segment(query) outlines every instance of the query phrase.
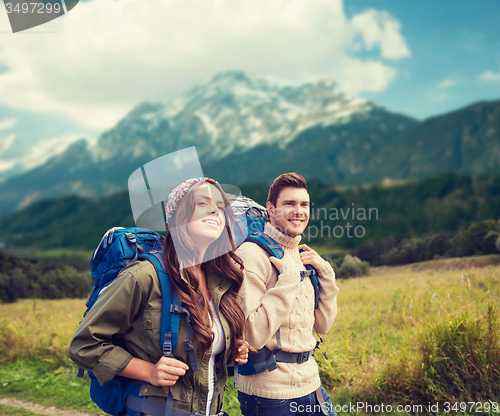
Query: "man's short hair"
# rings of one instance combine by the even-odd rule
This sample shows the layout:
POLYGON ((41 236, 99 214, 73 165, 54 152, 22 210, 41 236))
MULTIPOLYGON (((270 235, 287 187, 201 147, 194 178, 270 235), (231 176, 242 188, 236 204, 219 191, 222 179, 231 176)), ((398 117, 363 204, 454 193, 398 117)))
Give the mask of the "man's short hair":
POLYGON ((281 190, 286 187, 303 188, 307 190, 307 182, 303 176, 294 172, 290 172, 281 175, 274 180, 269 189, 268 197, 266 202, 271 202, 272 205, 276 207, 277 201, 279 197, 281 190))

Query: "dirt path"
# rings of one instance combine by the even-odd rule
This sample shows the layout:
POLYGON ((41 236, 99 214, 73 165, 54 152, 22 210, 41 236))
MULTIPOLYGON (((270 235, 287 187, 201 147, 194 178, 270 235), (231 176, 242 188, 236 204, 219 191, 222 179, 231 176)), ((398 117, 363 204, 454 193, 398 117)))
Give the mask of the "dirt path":
POLYGON ((65 410, 61 410, 54 407, 48 407, 41 405, 19 400, 14 398, 0 398, 0 404, 5 405, 16 407, 20 407, 38 414, 53 416, 91 416, 90 414, 82 412, 73 411, 65 410))

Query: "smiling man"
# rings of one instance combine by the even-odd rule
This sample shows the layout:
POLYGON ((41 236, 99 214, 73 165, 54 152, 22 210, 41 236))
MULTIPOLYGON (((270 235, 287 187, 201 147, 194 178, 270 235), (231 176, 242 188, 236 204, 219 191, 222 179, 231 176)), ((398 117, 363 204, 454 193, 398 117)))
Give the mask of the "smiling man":
POLYGON ((246 241, 236 252, 243 260, 245 277, 240 293, 246 320, 246 338, 252 347, 267 354, 266 370, 253 374, 240 376, 238 397, 243 416, 264 415, 280 416, 287 415, 306 415, 335 414, 327 394, 321 386, 317 364, 312 356, 316 343, 313 331, 323 334, 328 332, 336 316, 338 288, 335 283, 335 275, 331 265, 305 244, 299 246, 301 235, 307 226, 310 214, 310 204, 306 181, 300 174, 286 173, 275 179, 269 190, 267 205, 269 220, 263 231, 284 249, 283 259, 268 256, 266 251, 256 244, 246 241), (316 269, 320 284, 319 301, 315 306, 315 290, 311 279, 307 277, 306 265, 311 265, 316 269))

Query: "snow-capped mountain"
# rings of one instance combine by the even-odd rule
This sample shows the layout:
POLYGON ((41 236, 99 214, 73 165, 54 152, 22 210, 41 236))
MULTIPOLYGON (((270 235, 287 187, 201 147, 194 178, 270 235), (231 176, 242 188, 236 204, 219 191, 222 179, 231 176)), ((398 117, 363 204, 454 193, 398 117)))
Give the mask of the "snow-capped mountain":
POLYGON ((279 143, 284 146, 304 130, 317 125, 326 126, 350 121, 353 115, 368 113, 378 106, 368 101, 348 96, 338 91, 332 81, 321 81, 297 86, 281 85, 262 79, 250 78, 242 72, 227 72, 218 75, 203 85, 198 86, 168 105, 156 104, 143 104, 137 107, 113 129, 103 134, 94 150, 98 160, 108 160, 118 155, 136 158, 144 156, 156 157, 172 150, 196 145, 200 158, 211 160, 219 159, 236 151, 245 151, 260 145, 279 143))
POLYGON ((18 162, 23 156, 26 151, 25 147, 21 141, 17 137, 14 133, 11 133, 0 139, 0 182, 1 182, 24 171, 22 165, 18 162))
MULTIPOLYGON (((333 82, 324 80, 300 85, 283 84, 250 77, 241 72, 225 72, 193 89, 169 104, 155 103, 142 103, 135 108, 114 127, 102 134, 93 146, 84 140, 73 142, 67 149, 28 171, 0 183, 0 216, 26 206, 37 200, 72 194, 97 197, 126 189, 129 175, 144 164, 158 157, 187 147, 196 146, 204 174, 215 178, 220 182, 238 185, 246 183, 269 183, 281 173, 291 171, 302 173, 308 179, 314 178, 347 185, 371 182, 389 177, 399 179, 423 177, 441 172, 452 172, 464 174, 494 174, 500 172, 500 102, 478 103, 460 110, 420 122, 404 115, 393 113, 369 101, 351 97, 337 90, 333 82)), ((12 146, 13 138, 0 144, 5 154, 12 146)))
POLYGON ((43 140, 31 147, 26 146, 17 136, 15 133, 11 133, 2 139, 0 137, 0 182, 28 171, 38 166, 42 165, 53 156, 63 153, 71 144, 82 137, 72 134, 68 134, 50 139, 43 140))

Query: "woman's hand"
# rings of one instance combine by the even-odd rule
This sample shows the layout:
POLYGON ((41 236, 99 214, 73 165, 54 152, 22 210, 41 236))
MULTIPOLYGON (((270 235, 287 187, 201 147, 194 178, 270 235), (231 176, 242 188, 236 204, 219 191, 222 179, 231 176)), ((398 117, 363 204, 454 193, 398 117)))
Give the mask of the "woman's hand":
POLYGON ((183 362, 173 358, 161 357, 156 364, 151 363, 134 357, 119 374, 121 376, 147 382, 155 386, 161 386, 167 394, 169 390, 169 387, 175 384, 179 377, 183 376, 189 367, 183 362))
MULTIPOLYGON (((153 385, 156 386, 166 387, 173 386, 179 378, 184 375, 189 368, 185 363, 176 359, 172 358, 165 357, 161 357, 155 365, 150 368, 150 373, 148 382, 153 385)), ((167 391, 169 390, 163 389, 167 391)))
POLYGON ((238 344, 240 345, 238 349, 238 354, 235 359, 234 361, 235 361, 239 364, 244 364, 247 362, 249 349, 248 350, 249 345, 246 341, 242 340, 237 340, 238 344))

